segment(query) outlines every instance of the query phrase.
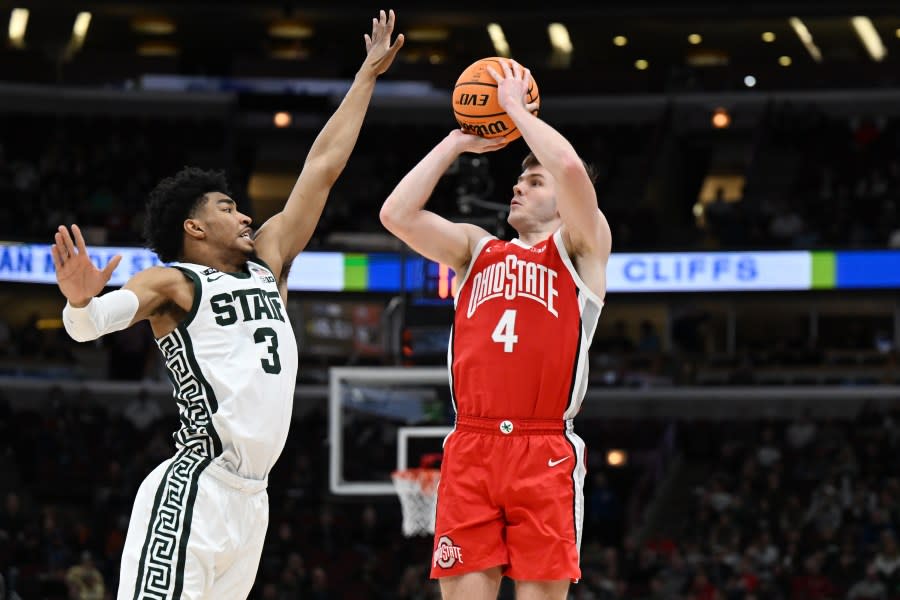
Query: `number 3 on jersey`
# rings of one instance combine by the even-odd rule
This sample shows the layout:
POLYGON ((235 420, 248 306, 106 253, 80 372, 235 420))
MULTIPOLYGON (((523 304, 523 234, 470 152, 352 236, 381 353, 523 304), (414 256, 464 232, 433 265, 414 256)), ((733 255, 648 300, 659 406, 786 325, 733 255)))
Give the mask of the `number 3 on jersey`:
POLYGON ((272 328, 266 327, 261 327, 254 332, 254 342, 258 344, 261 343, 269 343, 265 348, 269 356, 260 359, 264 372, 271 374, 277 374, 281 372, 281 364, 278 352, 278 340, 276 332, 272 328))
POLYGON ((512 353, 514 349, 514 345, 518 342, 518 337, 515 333, 516 309, 506 309, 498 321, 492 334, 492 340, 497 343, 502 343, 504 346, 504 352, 508 353, 512 353))

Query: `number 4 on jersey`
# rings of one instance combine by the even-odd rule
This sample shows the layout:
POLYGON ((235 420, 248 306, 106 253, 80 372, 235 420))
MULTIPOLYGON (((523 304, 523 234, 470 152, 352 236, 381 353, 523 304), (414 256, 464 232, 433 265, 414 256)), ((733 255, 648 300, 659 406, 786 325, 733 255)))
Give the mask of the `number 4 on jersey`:
POLYGON ((516 310, 512 309, 507 309, 500 318, 491 336, 493 341, 504 344, 504 352, 508 353, 512 353, 514 349, 514 345, 518 342, 518 337, 515 333, 516 310))

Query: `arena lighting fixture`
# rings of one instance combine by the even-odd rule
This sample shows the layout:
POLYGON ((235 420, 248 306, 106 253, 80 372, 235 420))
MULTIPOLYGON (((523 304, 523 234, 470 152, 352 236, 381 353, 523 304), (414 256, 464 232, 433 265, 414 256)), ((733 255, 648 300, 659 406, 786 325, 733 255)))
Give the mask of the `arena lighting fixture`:
POLYGON ((85 11, 83 11, 78 13, 73 25, 72 38, 70 43, 74 49, 80 49, 84 42, 92 19, 92 13, 85 11))
POLYGON ((701 35, 696 33, 692 33, 687 38, 690 44, 694 45, 698 45, 702 43, 702 39, 703 39, 701 35))
POLYGON ((572 54, 573 47, 568 30, 564 24, 556 22, 548 25, 547 29, 551 44, 555 52, 559 52, 565 54, 572 54))
POLYGON ((85 11, 83 11, 78 13, 78 14, 73 25, 73 36, 83 40, 86 36, 92 19, 92 13, 85 11))
POLYGON ((686 52, 685 60, 688 65, 695 67, 709 67, 724 66, 728 64, 730 60, 730 56, 725 52, 721 50, 709 48, 691 48, 686 52))
POLYGON ((644 59, 639 59, 635 61, 634 65, 637 70, 643 70, 641 71, 648 69, 649 65, 648 61, 644 59))
POLYGON ((175 29, 175 25, 173 21, 165 17, 153 16, 141 16, 133 19, 131 23, 132 29, 138 33, 152 35, 168 35, 174 33, 175 29))
POLYGON ((778 64, 784 67, 788 67, 792 64, 792 60, 790 56, 784 55, 778 58, 778 64))
POLYGON ((607 464, 612 467, 622 467, 626 465, 628 461, 628 456, 626 450, 616 449, 612 449, 607 452, 607 464))
POLYGON ((745 76, 743 81, 745 86, 749 88, 750 88, 754 87, 757 83, 757 79, 752 75, 749 75, 745 76))
POLYGON ((25 8, 14 8, 11 12, 8 28, 8 37, 12 46, 20 48, 24 46, 24 39, 27 27, 29 16, 29 10, 25 8))
POLYGON ((789 17, 789 23, 814 61, 818 63, 822 63, 822 53, 815 43, 809 30, 802 20, 797 17, 789 17))
POLYGON ((269 25, 268 34, 272 37, 286 39, 305 39, 313 36, 313 28, 307 23, 294 19, 279 19, 274 21, 269 25))
POLYGON ((412 42, 433 42, 446 41, 449 37, 449 31, 445 28, 434 26, 418 26, 407 29, 404 33, 405 39, 412 42))
POLYGON ((272 47, 269 51, 270 58, 281 60, 303 60, 309 58, 310 51, 298 42, 290 42, 279 44, 272 47))
POLYGON ((865 47, 872 60, 876 62, 881 62, 887 54, 887 50, 882 41, 870 18, 866 16, 855 16, 851 18, 851 23, 858 36, 865 47))
POLYGON ((35 326, 38 330, 54 330, 61 329, 64 327, 62 319, 56 318, 41 318, 36 321, 35 326))
POLYGON ((770 31, 766 31, 761 34, 761 37, 763 41, 767 43, 771 43, 775 41, 776 37, 775 33, 774 33, 770 31))
POLYGON ((498 23, 489 23, 487 26, 487 30, 496 52, 498 56, 506 57, 510 57, 510 48, 502 28, 498 23))
POLYGON ((76 17, 73 26, 71 38, 61 54, 62 60, 66 61, 71 60, 74 55, 83 47, 92 18, 92 13, 85 11, 81 11, 76 17))
POLYGON ((273 122, 276 127, 281 128, 285 128, 291 125, 292 118, 289 112, 279 111, 274 114, 273 118, 273 122))
POLYGON ((148 41, 138 45, 137 50, 137 54, 141 56, 152 57, 173 57, 178 55, 180 51, 179 47, 173 43, 165 41, 148 41))
POLYGON ((730 126, 731 120, 729 112, 723 107, 719 107, 714 110, 711 118, 711 122, 714 128, 719 129, 724 129, 730 126))
MULTIPOLYGON (((620 47, 627 45, 628 41, 627 37, 622 35, 618 35, 613 38, 612 42, 615 46, 620 47)), ((897 30, 900 31, 900 29, 897 30)))

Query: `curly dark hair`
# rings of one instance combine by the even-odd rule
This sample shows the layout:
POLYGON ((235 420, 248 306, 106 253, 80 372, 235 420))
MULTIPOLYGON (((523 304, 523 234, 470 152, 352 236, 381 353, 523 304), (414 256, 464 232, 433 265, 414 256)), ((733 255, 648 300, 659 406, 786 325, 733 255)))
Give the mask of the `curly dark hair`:
POLYGON ((144 236, 147 246, 156 252, 162 262, 170 262, 180 259, 183 252, 183 233, 182 224, 185 219, 192 217, 205 200, 208 192, 219 192, 230 195, 226 178, 224 172, 211 170, 206 171, 196 167, 185 167, 175 175, 162 179, 151 192, 146 207, 146 214, 144 226, 144 236))

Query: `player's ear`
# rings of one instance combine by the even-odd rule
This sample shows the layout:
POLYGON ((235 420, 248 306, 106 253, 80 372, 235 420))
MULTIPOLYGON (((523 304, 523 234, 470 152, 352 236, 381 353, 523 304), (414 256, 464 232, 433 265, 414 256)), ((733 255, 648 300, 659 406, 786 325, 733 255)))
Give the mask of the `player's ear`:
POLYGON ((202 239, 206 237, 206 233, 201 223, 195 219, 189 218, 184 221, 183 226, 185 233, 195 239, 202 239))

